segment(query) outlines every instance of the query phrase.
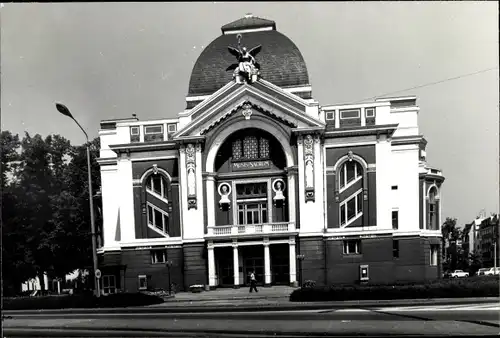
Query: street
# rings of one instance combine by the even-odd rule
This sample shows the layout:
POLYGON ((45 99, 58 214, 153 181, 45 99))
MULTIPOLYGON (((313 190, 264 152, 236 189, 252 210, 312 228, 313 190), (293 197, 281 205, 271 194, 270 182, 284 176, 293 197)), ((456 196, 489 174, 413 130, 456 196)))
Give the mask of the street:
POLYGON ((500 307, 498 303, 480 303, 472 304, 402 306, 355 308, 338 308, 315 310, 295 310, 258 312, 178 313, 151 312, 147 313, 107 313, 22 315, 18 314, 9 319, 4 320, 4 337, 39 336, 90 336, 94 337, 153 336, 244 336, 265 336, 280 335, 297 336, 358 335, 369 336, 404 335, 497 335, 499 331, 499 313, 500 307))

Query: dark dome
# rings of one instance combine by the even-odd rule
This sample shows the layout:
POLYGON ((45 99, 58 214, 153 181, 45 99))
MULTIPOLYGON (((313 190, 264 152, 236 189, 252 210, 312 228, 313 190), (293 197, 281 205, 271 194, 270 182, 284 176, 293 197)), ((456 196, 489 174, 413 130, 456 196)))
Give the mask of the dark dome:
MULTIPOLYGON (((261 77, 266 80, 280 87, 295 87, 309 85, 308 72, 303 58, 297 46, 286 36, 275 30, 274 22, 265 20, 272 23, 269 30, 261 30, 242 33, 241 45, 250 49, 260 44, 262 49, 255 59, 261 66, 261 77)), ((198 58, 193 68, 189 84, 188 96, 200 96, 212 94, 232 80, 233 71, 226 71, 227 67, 237 62, 235 57, 228 50, 228 46, 237 47, 237 34, 226 34, 218 37, 206 47, 198 58)), ((242 29, 255 27, 242 27, 230 23, 222 27, 223 32, 230 29, 242 29)), ((245 21, 245 19, 240 19, 234 23, 245 21)), ((255 26, 255 19, 251 19, 252 23, 255 26)))

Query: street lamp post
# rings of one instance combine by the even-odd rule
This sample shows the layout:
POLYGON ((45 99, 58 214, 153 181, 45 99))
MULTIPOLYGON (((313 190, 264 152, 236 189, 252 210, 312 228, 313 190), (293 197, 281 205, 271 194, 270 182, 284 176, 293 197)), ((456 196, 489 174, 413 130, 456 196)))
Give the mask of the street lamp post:
POLYGON ((302 261, 304 260, 305 256, 304 254, 298 254, 297 257, 298 261, 299 259, 299 263, 300 279, 299 277, 300 282, 300 286, 302 289, 302 281, 303 283, 302 278, 303 280, 302 274, 303 276, 302 271, 302 261))
POLYGON ((100 286, 98 282, 96 277, 96 273, 98 266, 97 262, 96 241, 95 221, 92 190, 91 169, 90 145, 88 136, 86 132, 79 123, 72 115, 69 109, 64 105, 60 103, 56 103, 56 109, 62 114, 72 119, 80 128, 83 132, 85 136, 87 141, 86 146, 87 158, 88 180, 89 203, 90 207, 91 228, 92 244, 92 249, 93 261, 94 289, 96 297, 100 297, 100 286))
POLYGON ((166 265, 168 269, 168 275, 169 291, 169 296, 171 296, 172 292, 171 285, 172 287, 171 283, 171 279, 170 278, 171 274, 170 273, 170 269, 173 264, 174 263, 170 260, 167 260, 166 263, 166 265))

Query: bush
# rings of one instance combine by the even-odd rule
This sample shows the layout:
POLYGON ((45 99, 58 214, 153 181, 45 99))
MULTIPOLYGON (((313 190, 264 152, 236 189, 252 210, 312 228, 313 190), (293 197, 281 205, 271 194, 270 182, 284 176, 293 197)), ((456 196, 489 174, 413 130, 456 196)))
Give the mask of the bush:
POLYGON ((307 280, 303 283, 303 287, 305 288, 309 288, 314 287, 316 286, 316 282, 312 280, 307 280))
POLYGON ((25 310, 48 309, 90 308, 122 307, 141 306, 163 303, 163 299, 157 296, 138 293, 122 293, 105 296, 98 297, 83 294, 73 295, 42 296, 36 297, 4 298, 3 302, 4 306, 4 310, 25 310))
POLYGON ((293 291, 290 297, 290 301, 334 301, 357 300, 377 300, 400 299, 452 298, 473 297, 499 297, 499 283, 498 276, 487 276, 448 280, 436 280, 418 284, 416 283, 405 283, 403 282, 392 284, 336 286, 325 287, 309 286, 293 291))

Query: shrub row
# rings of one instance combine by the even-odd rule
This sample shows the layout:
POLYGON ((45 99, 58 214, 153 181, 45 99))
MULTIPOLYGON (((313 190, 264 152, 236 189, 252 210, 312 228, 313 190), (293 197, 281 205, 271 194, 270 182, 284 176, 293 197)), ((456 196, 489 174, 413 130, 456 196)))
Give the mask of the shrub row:
POLYGON ((4 310, 25 310, 48 309, 90 308, 102 308, 125 307, 150 305, 162 303, 163 299, 155 295, 150 295, 139 293, 123 293, 104 296, 98 298, 92 295, 86 295, 82 294, 76 295, 66 295, 50 296, 28 297, 4 298, 3 301, 4 310))
POLYGON ((357 300, 377 300, 400 299, 454 298, 475 297, 499 297, 499 281, 498 276, 487 276, 485 277, 456 279, 452 280, 437 280, 419 284, 415 283, 406 283, 370 285, 340 286, 336 286, 322 287, 318 286, 306 287, 293 291, 290 297, 290 301, 294 302, 313 301, 334 301, 357 300))

